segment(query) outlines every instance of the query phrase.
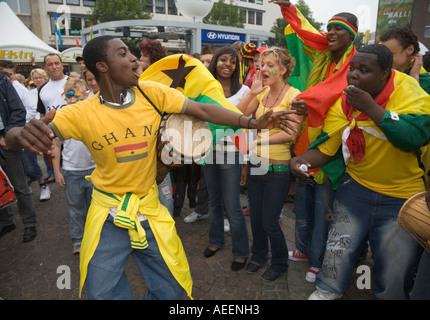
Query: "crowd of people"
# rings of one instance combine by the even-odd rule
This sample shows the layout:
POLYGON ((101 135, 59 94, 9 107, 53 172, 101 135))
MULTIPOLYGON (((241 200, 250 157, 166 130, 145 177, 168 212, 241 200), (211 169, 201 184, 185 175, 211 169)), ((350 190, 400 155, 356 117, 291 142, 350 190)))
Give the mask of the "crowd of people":
MULTIPOLYGON (((272 282, 288 271, 288 261, 310 261, 305 280, 315 283, 316 289, 309 300, 337 300, 350 288, 353 269, 359 259, 370 251, 374 261, 375 299, 430 299, 430 255, 397 221, 399 210, 407 199, 430 188, 430 74, 428 68, 429 53, 422 55, 415 35, 407 27, 394 27, 380 37, 381 43, 355 48, 354 41, 358 31, 358 19, 351 13, 337 13, 328 21, 325 35, 311 27, 297 8, 287 0, 271 0, 281 11, 293 31, 304 43, 304 49, 311 62, 309 74, 301 75, 304 87, 295 87, 290 82, 297 59, 288 49, 239 42, 219 48, 205 47, 194 55, 218 82, 222 95, 242 113, 237 113, 214 105, 193 101, 175 89, 150 81, 139 81, 141 73, 169 54, 159 41, 148 39, 139 44, 141 55, 139 61, 121 40, 106 35, 90 40, 79 59, 81 73, 65 75, 60 57, 54 53, 45 56, 44 69, 34 69, 25 89, 11 61, 0 61, 1 110, 1 164, 14 187, 22 220, 25 226, 24 242, 36 238, 36 220, 29 183, 39 181, 41 202, 50 199, 49 183, 53 180, 65 190, 73 252, 80 254, 81 277, 80 290, 86 282, 89 299, 131 299, 131 292, 124 270, 129 255, 133 256, 148 288, 146 299, 180 299, 186 294, 192 298, 192 280, 187 259, 174 225, 174 218, 179 218, 186 194, 193 212, 183 219, 187 223, 209 218, 208 247, 201 253, 206 259, 222 253, 227 235, 232 239, 232 273, 244 269, 250 276, 266 266, 261 278, 272 282), (188 164, 172 169, 160 184, 155 182, 157 136, 140 134, 145 126, 159 126, 162 113, 184 113, 212 123, 251 129, 245 152, 236 146, 234 139, 227 136, 216 142, 206 164, 188 164), (294 190, 295 236, 296 249, 289 251, 279 220, 290 190, 294 190), (241 208, 240 195, 243 186, 247 189, 248 207, 241 208), (44 159, 48 176, 44 178, 37 160, 39 155, 44 159), (252 235, 248 234, 245 217, 249 213, 252 235)), ((0 236, 15 228, 9 207, 0 210, 0 236)), ((430 210, 430 194, 428 190, 427 203, 430 210)))

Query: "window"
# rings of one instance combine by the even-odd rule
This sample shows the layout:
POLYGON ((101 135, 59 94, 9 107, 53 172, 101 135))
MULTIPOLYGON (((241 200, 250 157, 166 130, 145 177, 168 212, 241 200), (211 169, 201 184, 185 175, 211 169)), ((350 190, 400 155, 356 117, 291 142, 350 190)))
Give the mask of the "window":
POLYGON ((153 0, 146 0, 146 10, 150 12, 151 13, 153 13, 153 0))
POLYGON ((255 0, 248 0, 250 4, 251 3, 255 3, 255 0))
POLYGON ((62 4, 63 4, 63 0, 48 0, 49 3, 62 4))
POLYGON ((179 14, 177 13, 177 9, 175 3, 175 1, 173 0, 168 0, 168 14, 171 15, 175 15, 179 14))
POLYGON ((248 24, 255 24, 255 12, 253 11, 248 11, 248 24))
POLYGON ((96 2, 95 0, 83 0, 83 5, 85 6, 89 6, 94 7, 96 2))
POLYGON ((258 25, 262 25, 263 23, 263 16, 262 12, 256 12, 256 24, 258 25))
MULTIPOLYGON (((50 16, 51 32, 52 35, 56 34, 55 25, 54 21, 55 21, 53 16, 50 16)), ((59 31, 61 31, 61 35, 65 35, 65 28, 64 28, 59 31)))
POLYGON ((80 0, 66 0, 66 4, 69 5, 75 5, 79 6, 80 4, 80 0))
POLYGON ((264 5, 263 4, 263 0, 256 0, 256 4, 264 5))
POLYGON ((242 14, 242 20, 241 22, 245 24, 246 24, 246 10, 244 9, 239 9, 241 14, 242 14))
POLYGON ((155 3, 156 8, 155 13, 165 14, 166 13, 165 0, 156 0, 155 3))
POLYGON ((425 38, 430 38, 430 26, 426 26, 425 28, 424 35, 425 38))
POLYGON ((30 0, 7 0, 6 2, 13 11, 18 14, 31 14, 30 7, 30 0))
POLYGON ((79 17, 74 17, 72 16, 70 20, 70 26, 69 35, 80 35, 80 31, 82 28, 82 19, 79 17))

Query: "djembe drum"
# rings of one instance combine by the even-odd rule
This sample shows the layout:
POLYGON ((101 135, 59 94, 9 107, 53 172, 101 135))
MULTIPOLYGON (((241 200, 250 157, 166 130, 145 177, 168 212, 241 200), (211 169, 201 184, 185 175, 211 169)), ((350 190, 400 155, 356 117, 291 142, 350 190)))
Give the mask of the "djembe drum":
POLYGON ((401 227, 405 230, 426 250, 430 253, 430 212, 427 205, 426 200, 426 196, 427 192, 420 192, 409 199, 404 203, 399 212, 398 220, 401 227))
POLYGON ((161 121, 158 134, 157 149, 157 173, 156 180, 157 184, 161 183, 172 168, 179 167, 185 164, 201 163, 208 154, 212 147, 213 141, 212 135, 209 127, 207 123, 190 115, 180 114, 170 114, 163 116, 161 121))

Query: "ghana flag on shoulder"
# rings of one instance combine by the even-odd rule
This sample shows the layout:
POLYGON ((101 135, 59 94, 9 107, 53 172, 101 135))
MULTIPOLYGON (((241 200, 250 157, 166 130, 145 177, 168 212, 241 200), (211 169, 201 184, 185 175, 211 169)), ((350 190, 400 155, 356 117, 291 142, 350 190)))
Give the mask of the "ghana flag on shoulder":
MULTIPOLYGON (((347 84, 346 77, 349 68, 349 64, 356 51, 354 44, 349 47, 339 62, 335 65, 331 65, 332 53, 328 48, 328 42, 325 34, 315 29, 295 6, 292 5, 288 7, 281 5, 281 11, 285 20, 290 23, 285 29, 285 34, 287 45, 291 55, 296 59, 296 66, 290 79, 290 83, 303 92, 297 96, 305 101, 308 109, 308 115, 304 124, 303 130, 295 144, 294 151, 296 155, 300 155, 304 153, 321 132, 323 123, 328 111, 340 96, 347 84)), ((320 170, 312 169, 315 174, 320 170)))
MULTIPOLYGON (((143 73, 140 78, 141 81, 149 80, 161 83, 178 90, 190 99, 202 103, 214 104, 237 113, 242 114, 242 112, 226 99, 221 85, 201 62, 201 61, 192 56, 184 54, 173 54, 162 59, 153 64, 147 69, 143 73)), ((215 143, 224 137, 241 134, 245 135, 245 131, 237 127, 230 127, 208 123, 215 143)), ((234 139, 236 147, 239 149, 239 139, 234 139)))

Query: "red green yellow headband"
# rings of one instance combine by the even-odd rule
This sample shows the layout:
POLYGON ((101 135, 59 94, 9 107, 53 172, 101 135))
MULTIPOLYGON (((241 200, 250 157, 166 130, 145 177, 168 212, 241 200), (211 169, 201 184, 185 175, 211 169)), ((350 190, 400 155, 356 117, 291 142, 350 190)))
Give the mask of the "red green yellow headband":
POLYGON ((338 17, 337 17, 330 19, 328 22, 327 27, 331 25, 337 25, 341 26, 347 30, 353 37, 355 39, 356 36, 358 31, 356 27, 355 27, 350 23, 346 20, 338 17))

